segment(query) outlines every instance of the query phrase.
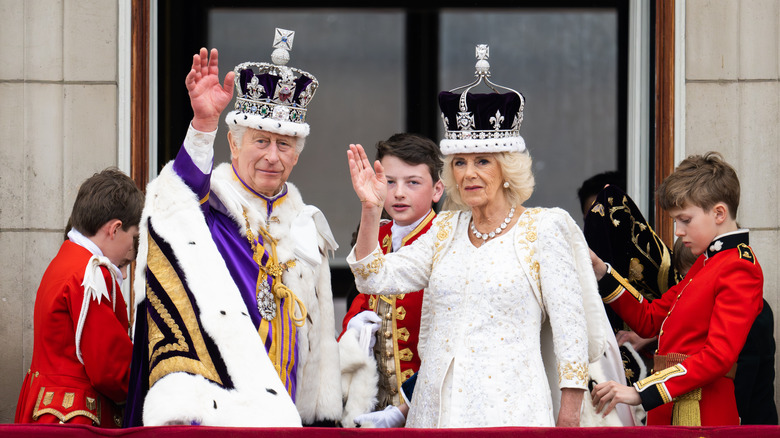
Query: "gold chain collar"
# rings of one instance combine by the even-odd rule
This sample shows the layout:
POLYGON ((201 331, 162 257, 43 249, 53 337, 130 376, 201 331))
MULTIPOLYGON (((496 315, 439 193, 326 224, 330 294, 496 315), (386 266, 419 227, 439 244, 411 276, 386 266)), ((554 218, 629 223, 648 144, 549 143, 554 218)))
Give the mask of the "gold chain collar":
POLYGON ((258 245, 250 225, 246 211, 244 208, 242 213, 245 220, 247 237, 253 252, 253 258, 259 267, 259 272, 256 289, 256 298, 261 316, 268 321, 273 320, 276 316, 276 302, 286 298, 285 305, 294 324, 299 327, 304 326, 307 315, 307 311, 303 302, 286 286, 282 282, 282 273, 296 265, 296 259, 291 259, 285 263, 279 264, 276 251, 277 241, 261 225, 258 229, 259 234, 270 246, 271 252, 265 265, 261 262, 266 248, 258 245), (273 276, 272 287, 269 291, 267 279, 267 275, 273 276), (300 312, 300 316, 296 316, 294 306, 297 306, 300 312))

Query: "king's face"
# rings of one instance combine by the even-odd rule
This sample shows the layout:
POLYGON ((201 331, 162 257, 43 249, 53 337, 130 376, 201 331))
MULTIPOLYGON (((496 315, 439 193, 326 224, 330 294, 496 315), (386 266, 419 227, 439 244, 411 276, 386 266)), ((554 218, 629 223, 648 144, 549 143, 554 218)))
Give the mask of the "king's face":
POLYGON ((230 141, 233 164, 239 177, 251 188, 255 191, 269 197, 273 196, 279 192, 297 163, 299 154, 296 150, 297 138, 249 128, 245 133, 239 146, 234 140, 230 141))

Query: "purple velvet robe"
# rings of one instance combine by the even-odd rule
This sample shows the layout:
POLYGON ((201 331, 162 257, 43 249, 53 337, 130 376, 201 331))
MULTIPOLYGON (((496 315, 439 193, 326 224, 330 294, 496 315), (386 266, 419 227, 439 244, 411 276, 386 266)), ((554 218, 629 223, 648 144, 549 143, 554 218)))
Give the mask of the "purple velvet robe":
MULTIPOLYGON (((248 313, 257 330, 263 321, 257 306, 256 290, 259 272, 259 267, 253 256, 253 251, 247 238, 241 234, 241 226, 235 223, 220 200, 210 189, 211 173, 205 174, 197 167, 184 147, 182 145, 173 164, 173 168, 176 173, 196 195, 201 202, 201 209, 212 237, 236 285, 240 291, 248 313)), ((148 391, 149 376, 148 371, 148 328, 146 322, 145 301, 138 306, 134 340, 133 362, 131 368, 131 377, 130 388, 123 426, 128 427, 142 426, 142 414, 145 395, 148 391)), ((297 386, 297 337, 289 315, 277 315, 283 317, 281 338, 286 345, 288 351, 292 350, 292 354, 285 354, 289 358, 285 366, 287 370, 285 384, 294 402, 297 386)), ((274 207, 283 202, 288 192, 286 185, 281 193, 270 199, 254 191, 239 179, 247 191, 265 202, 267 208, 266 217, 270 217, 274 207)), ((267 351, 270 350, 273 337, 273 328, 269 326, 267 338, 263 340, 267 351)), ((285 308, 283 298, 277 313, 285 308)))

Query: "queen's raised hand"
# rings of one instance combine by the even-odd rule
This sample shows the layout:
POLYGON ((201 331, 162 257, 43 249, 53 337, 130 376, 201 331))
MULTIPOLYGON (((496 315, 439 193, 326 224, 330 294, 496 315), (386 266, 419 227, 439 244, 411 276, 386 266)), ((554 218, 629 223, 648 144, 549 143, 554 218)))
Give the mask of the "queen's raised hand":
POLYGON ((347 153, 350 172, 353 187, 364 208, 375 208, 382 209, 387 192, 387 181, 384 172, 383 167, 379 161, 375 161, 373 169, 361 144, 350 144, 349 149, 347 153))

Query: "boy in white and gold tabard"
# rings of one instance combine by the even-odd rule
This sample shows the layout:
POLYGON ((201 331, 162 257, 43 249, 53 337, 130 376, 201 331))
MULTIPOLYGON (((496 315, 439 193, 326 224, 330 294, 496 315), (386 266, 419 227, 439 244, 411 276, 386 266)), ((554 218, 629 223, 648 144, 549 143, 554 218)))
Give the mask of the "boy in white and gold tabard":
MULTIPOLYGON (((348 391, 367 395, 354 398, 345 408, 345 416, 342 422, 347 427, 351 426, 353 417, 372 409, 389 411, 383 416, 397 420, 374 425, 397 426, 403 425, 404 417, 396 408, 407 409, 399 387, 420 368, 420 327, 423 305, 423 292, 390 296, 359 294, 353 301, 343 321, 343 330, 340 336, 341 363, 368 363, 365 367, 378 370, 378 383, 353 378, 348 391), (363 330, 370 330, 371 340, 368 351, 347 348, 355 343, 363 330), (375 406, 371 403, 374 395, 378 398, 375 406)), ((401 133, 377 143, 377 158, 384 166, 387 176, 388 193, 383 207, 393 220, 382 222, 379 232, 379 243, 384 253, 394 252, 411 243, 428 231, 436 215, 432 207, 443 195, 443 184, 440 179, 442 161, 439 147, 433 141, 415 134, 401 133)), ((364 373, 369 376, 375 373, 364 373)))

